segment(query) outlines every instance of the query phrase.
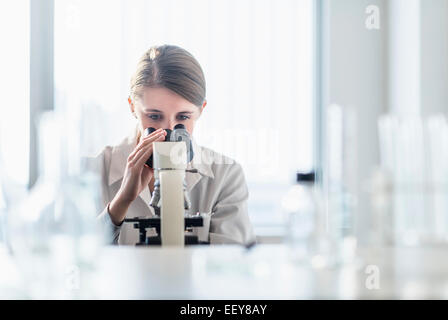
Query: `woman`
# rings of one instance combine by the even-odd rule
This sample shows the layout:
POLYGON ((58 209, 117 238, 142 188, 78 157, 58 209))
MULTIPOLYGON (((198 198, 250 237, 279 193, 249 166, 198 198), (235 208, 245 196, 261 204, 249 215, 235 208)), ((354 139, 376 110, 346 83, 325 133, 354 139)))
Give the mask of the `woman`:
MULTIPOLYGON (((100 161, 102 169, 102 177, 104 210, 97 218, 112 236, 111 242, 121 244, 134 244, 138 242, 138 230, 133 228, 133 224, 123 223, 125 218, 155 215, 149 204, 154 187, 154 171, 144 163, 152 154, 152 143, 156 141, 164 141, 167 132, 162 129, 173 129, 176 124, 184 124, 191 137, 196 123, 206 106, 205 95, 206 91, 204 74, 199 64, 193 56, 185 50, 176 46, 166 45, 158 47, 153 47, 144 54, 131 81, 131 92, 128 100, 131 112, 137 122, 137 129, 119 145, 106 147, 96 159, 100 161), (147 136, 141 134, 148 127, 159 129, 147 136)), ((255 237, 249 219, 247 209, 248 191, 241 166, 231 159, 206 148, 198 146, 192 138, 194 157, 187 167, 197 169, 197 173, 186 173, 187 190, 190 196, 191 204, 190 213, 211 213, 211 218, 197 231, 200 239, 213 243, 236 243, 247 244, 254 241, 255 237)))

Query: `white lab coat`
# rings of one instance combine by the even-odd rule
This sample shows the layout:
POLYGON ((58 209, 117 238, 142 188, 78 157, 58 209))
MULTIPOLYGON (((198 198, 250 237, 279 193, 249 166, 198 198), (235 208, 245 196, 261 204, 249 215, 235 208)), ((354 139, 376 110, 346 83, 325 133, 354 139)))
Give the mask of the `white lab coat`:
MULTIPOLYGON (((215 152, 210 149, 197 145, 193 137, 194 157, 187 167, 188 169, 197 168, 198 173, 186 173, 186 182, 191 201, 191 208, 188 213, 204 213, 206 217, 204 227, 193 229, 201 241, 208 241, 212 244, 237 243, 247 244, 256 240, 248 215, 247 202, 249 194, 244 175, 241 165, 230 158, 215 152)), ((136 146, 137 129, 117 146, 107 146, 97 157, 88 159, 101 174, 102 194, 102 204, 104 209, 97 218, 102 227, 111 238, 109 242, 122 245, 135 245, 139 240, 138 230, 133 228, 133 223, 124 223, 120 226, 116 226, 111 220, 107 207, 120 188, 124 173, 128 156, 136 146)), ((126 218, 154 215, 154 210, 149 204, 151 197, 150 188, 145 188, 129 207, 126 218)))

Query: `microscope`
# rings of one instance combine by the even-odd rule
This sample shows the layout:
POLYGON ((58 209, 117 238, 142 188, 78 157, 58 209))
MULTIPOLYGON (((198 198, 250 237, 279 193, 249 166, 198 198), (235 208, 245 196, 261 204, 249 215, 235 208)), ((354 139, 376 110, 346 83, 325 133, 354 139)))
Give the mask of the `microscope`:
MULTIPOLYGON (((187 164, 192 160, 194 155, 191 138, 183 124, 177 124, 173 130, 165 129, 167 133, 164 142, 153 142, 153 153, 146 163, 149 167, 154 169, 154 190, 149 205, 154 208, 155 215, 151 217, 143 217, 125 218, 124 223, 133 223, 135 228, 139 230, 139 242, 135 245, 154 245, 182 247, 186 245, 201 244, 208 244, 208 242, 199 241, 198 236, 190 232, 191 228, 204 226, 204 218, 201 214, 189 215, 185 211, 191 209, 191 202, 186 188, 185 173, 190 172, 197 173, 196 169, 187 170, 187 164), (156 235, 146 236, 148 227, 156 229, 156 235)), ((157 129, 151 127, 144 130, 145 136, 149 135, 157 129)))

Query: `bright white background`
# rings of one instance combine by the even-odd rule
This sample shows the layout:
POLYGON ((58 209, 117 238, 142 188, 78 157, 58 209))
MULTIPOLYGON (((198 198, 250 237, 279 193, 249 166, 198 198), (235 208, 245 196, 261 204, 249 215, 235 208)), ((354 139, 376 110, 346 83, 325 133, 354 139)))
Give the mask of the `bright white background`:
POLYGON ((29 158, 29 49, 29 30, 30 26, 29 17, 29 0, 19 0, 15 1, 0 1, 0 38, 2 42, 0 57, 0 95, 1 99, 0 108, 0 159, 4 165, 0 171, 4 174, 9 173, 10 178, 21 185, 27 185, 29 170, 28 166, 29 158))
MULTIPOLYGON (((54 54, 55 108, 60 110, 77 109, 82 111, 91 131, 84 152, 97 153, 107 144, 116 144, 132 130, 134 122, 127 105, 130 79, 139 58, 151 45, 174 44, 189 50, 202 66, 206 76, 208 104, 195 130, 195 137, 199 143, 233 158, 242 164, 250 190, 249 212, 258 234, 274 231, 263 227, 280 226, 279 203, 286 189, 293 181, 295 171, 311 169, 313 161, 313 111, 312 104, 313 62, 313 5, 312 0, 222 0, 218 1, 196 0, 153 0, 149 1, 137 0, 128 1, 118 0, 67 0, 55 2, 54 39, 54 54)), ((25 181, 27 177, 28 145, 27 120, 28 111, 27 90, 28 50, 28 0, 8 2, 8 12, 0 10, 7 20, 1 19, 7 26, 16 28, 11 44, 14 48, 6 59, 1 59, 2 66, 1 85, 10 91, 10 103, 2 106, 2 132, 8 131, 8 140, 2 139, 3 153, 9 172, 16 172, 17 178, 25 181), (19 161, 13 154, 19 145, 22 156, 19 161), (21 86, 20 92, 15 93, 11 80, 21 86), (17 144, 10 139, 11 134, 20 138, 17 144), (15 6, 22 7, 11 10, 15 6)))

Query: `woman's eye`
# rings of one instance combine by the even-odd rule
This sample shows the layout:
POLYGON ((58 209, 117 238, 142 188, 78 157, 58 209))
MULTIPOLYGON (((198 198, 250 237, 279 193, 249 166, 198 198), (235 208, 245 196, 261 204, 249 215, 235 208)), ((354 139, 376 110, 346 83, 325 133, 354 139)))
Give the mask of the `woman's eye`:
POLYGON ((191 118, 189 116, 181 115, 177 117, 179 118, 177 119, 182 120, 187 120, 191 118))
POLYGON ((148 117, 152 120, 156 121, 160 119, 160 115, 148 115, 148 117))

